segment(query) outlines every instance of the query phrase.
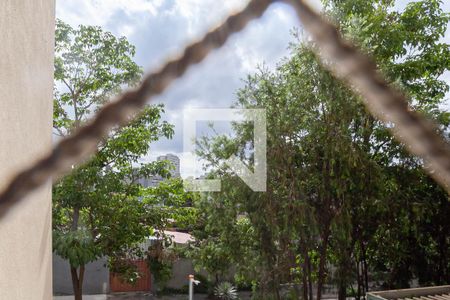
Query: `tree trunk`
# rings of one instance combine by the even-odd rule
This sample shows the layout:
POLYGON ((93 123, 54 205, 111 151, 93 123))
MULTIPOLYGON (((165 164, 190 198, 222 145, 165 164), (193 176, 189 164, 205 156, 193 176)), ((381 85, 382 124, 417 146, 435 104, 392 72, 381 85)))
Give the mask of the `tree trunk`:
MULTIPOLYGON (((74 294, 75 300, 82 300, 82 286, 84 271, 84 266, 80 266, 80 271, 78 275, 77 269, 76 267, 70 266, 71 275, 74 294)), ((80 210, 79 208, 75 207, 73 211, 72 220, 71 231, 75 232, 78 228, 78 225, 80 210)))
POLYGON ((363 241, 361 241, 362 258, 362 262, 364 279, 364 297, 366 300, 366 294, 368 291, 368 266, 366 256, 366 249, 363 241))
POLYGON ((346 285, 342 284, 339 285, 338 296, 338 300, 346 300, 347 295, 346 292, 346 285))
POLYGON ((362 281, 360 273, 360 262, 358 257, 356 260, 357 282, 357 291, 356 300, 360 300, 361 296, 361 289, 362 281))
POLYGON ((312 270, 311 265, 311 261, 309 257, 309 255, 307 255, 307 267, 308 281, 308 285, 309 299, 312 300, 313 300, 313 296, 312 279, 312 275, 311 277, 312 270))
POLYGON ((330 227, 329 222, 326 222, 324 232, 322 236, 322 243, 320 251, 320 258, 318 274, 317 296, 316 298, 317 300, 321 300, 323 284, 324 284, 325 276, 325 267, 327 251, 328 244, 330 232, 330 227))
POLYGON ((77 272, 77 268, 71 266, 70 268, 71 272, 72 284, 73 285, 74 297, 75 300, 82 300, 82 289, 84 274, 84 266, 80 266, 79 271, 80 272, 77 272))
POLYGON ((273 272, 272 275, 272 287, 273 293, 275 297, 276 300, 281 300, 281 297, 279 291, 279 283, 278 278, 273 272))
POLYGON ((306 260, 303 264, 303 269, 302 280, 303 290, 302 292, 303 296, 303 300, 308 300, 308 284, 307 275, 306 260))
POLYGON ((310 288, 310 279, 309 281, 310 275, 310 265, 308 252, 306 249, 306 245, 304 244, 299 247, 299 251, 304 259, 303 258, 303 262, 301 266, 303 270, 302 274, 303 296, 302 296, 304 300, 312 300, 312 298, 308 298, 309 296, 309 292, 311 292, 310 288))

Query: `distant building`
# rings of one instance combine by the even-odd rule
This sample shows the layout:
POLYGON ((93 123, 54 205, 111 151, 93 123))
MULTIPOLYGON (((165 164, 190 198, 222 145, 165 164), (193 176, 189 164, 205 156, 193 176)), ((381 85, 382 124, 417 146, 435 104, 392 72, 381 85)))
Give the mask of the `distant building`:
POLYGON ((176 169, 171 170, 171 173, 172 177, 180 177, 180 160, 178 156, 171 154, 166 154, 168 155, 159 156, 157 159, 158 161, 167 160, 172 163, 175 168, 176 169))
POLYGON ((163 178, 161 176, 157 175, 157 176, 146 177, 140 178, 137 180, 137 184, 138 183, 144 187, 156 187, 159 183, 159 182, 163 181, 163 178))
MULTIPOLYGON (((157 161, 161 161, 166 160, 170 162, 173 166, 174 168, 170 171, 172 179, 173 178, 179 178, 180 176, 180 159, 175 155, 171 154, 168 154, 157 157, 157 161)), ((140 178, 137 182, 143 186, 144 187, 156 187, 160 182, 164 180, 164 178, 158 175, 154 175, 156 176, 144 177, 146 178, 140 178)))

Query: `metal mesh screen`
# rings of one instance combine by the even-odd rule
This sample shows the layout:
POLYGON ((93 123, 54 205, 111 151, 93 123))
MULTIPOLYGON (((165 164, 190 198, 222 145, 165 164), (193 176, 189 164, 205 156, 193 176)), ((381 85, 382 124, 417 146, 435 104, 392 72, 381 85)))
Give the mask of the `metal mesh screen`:
MULTIPOLYGON (((132 116, 139 112, 151 97, 163 92, 173 80, 182 76, 189 67, 202 61, 212 50, 220 47, 226 42, 230 35, 243 29, 251 20, 259 18, 274 0, 252 0, 242 11, 228 17, 224 23, 209 32, 200 40, 186 47, 180 57, 168 61, 158 70, 146 76, 139 87, 123 94, 103 107, 90 122, 72 135, 62 140, 44 157, 28 168, 19 172, 0 194, 1 216, 8 212, 9 208, 51 178, 57 179, 70 169, 72 165, 79 163, 94 153, 99 142, 114 126, 125 126, 132 116)), ((375 63, 353 45, 342 38, 336 27, 322 17, 301 0, 284 0, 294 8, 306 31, 310 33, 317 46, 313 50, 322 61, 328 61, 324 65, 338 78, 344 80, 353 91, 361 95, 364 103, 372 115, 382 121, 394 124, 391 132, 413 154, 422 158, 429 173, 441 186, 450 192, 450 153, 449 144, 439 135, 436 125, 409 109, 408 103, 404 95, 394 89, 379 75, 375 63)))

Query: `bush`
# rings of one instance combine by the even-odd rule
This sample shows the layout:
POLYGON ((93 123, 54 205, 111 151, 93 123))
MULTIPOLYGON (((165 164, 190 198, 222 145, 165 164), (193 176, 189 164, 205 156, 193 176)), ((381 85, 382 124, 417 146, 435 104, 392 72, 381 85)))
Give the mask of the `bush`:
POLYGON ((214 290, 214 294, 217 299, 226 300, 233 300, 238 299, 238 295, 237 290, 231 283, 227 282, 221 282, 216 286, 214 290))

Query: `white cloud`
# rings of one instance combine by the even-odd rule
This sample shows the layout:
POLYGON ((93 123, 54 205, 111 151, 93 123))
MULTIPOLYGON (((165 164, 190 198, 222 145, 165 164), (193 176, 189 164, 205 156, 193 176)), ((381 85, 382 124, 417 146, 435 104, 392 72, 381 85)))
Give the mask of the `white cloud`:
MULTIPOLYGON (((165 119, 176 126, 173 140, 162 140, 151 146, 151 153, 146 159, 154 159, 159 155, 171 152, 180 155, 183 176, 188 175, 199 175, 194 173, 194 161, 182 149, 182 110, 189 107, 203 108, 214 107, 228 108, 235 100, 235 92, 244 85, 241 80, 249 73, 254 72, 256 66, 263 63, 272 67, 287 53, 286 47, 291 39, 289 31, 293 26, 300 26, 293 12, 287 5, 277 3, 270 7, 263 17, 253 22, 241 33, 234 35, 224 47, 214 52, 201 64, 189 70, 185 77, 179 80, 156 100, 165 102, 167 109, 165 119)), ((81 24, 98 25, 114 34, 126 36, 131 43, 135 45, 137 50, 136 61, 148 70, 159 66, 168 56, 180 52, 186 44, 202 35, 213 26, 224 20, 226 16, 244 7, 248 1, 238 0, 226 0, 219 3, 215 0, 159 0, 155 1, 137 0, 57 0, 57 17, 74 26, 81 24)))
POLYGON ((255 68, 264 60, 256 53, 251 49, 245 48, 241 46, 237 45, 235 45, 235 53, 237 56, 241 61, 241 69, 243 72, 247 72, 249 73, 255 70, 255 68))
POLYGON ((187 26, 187 31, 190 36, 196 36, 204 30, 205 26, 212 26, 223 19, 232 12, 242 8, 249 1, 234 0, 221 1, 219 6, 217 0, 176 0, 175 5, 167 14, 176 15, 185 19, 187 26))
POLYGON ((163 0, 58 0, 56 7, 56 15, 60 18, 72 25, 86 24, 102 26, 106 25, 114 15, 120 12, 130 15, 136 14, 145 15, 149 17, 157 15, 159 7, 163 4, 163 0))
MULTIPOLYGON (((241 80, 249 73, 254 72, 256 66, 263 63, 270 68, 274 68, 281 58, 288 54, 287 46, 292 39, 289 31, 294 27, 301 27, 293 10, 285 4, 276 3, 258 20, 253 22, 242 32, 233 36, 221 49, 215 51, 201 64, 189 70, 183 78, 178 80, 162 95, 155 99, 166 104, 167 110, 165 118, 176 126, 173 141, 163 140, 152 146, 152 157, 167 153, 180 154, 183 175, 191 173, 194 164, 182 150, 182 128, 181 121, 182 109, 189 107, 203 108, 216 107, 229 107, 235 100, 235 92, 244 85, 241 80)), ((228 0, 224 1, 210 0, 57 0, 57 17, 74 26, 81 24, 99 25, 114 34, 126 36, 130 42, 136 46, 136 62, 147 70, 160 66, 169 56, 180 52, 186 44, 203 35, 208 29, 224 19, 228 15, 243 7, 249 1, 239 0, 228 0)), ((308 0, 319 11, 322 7, 320 0, 308 0)), ((446 11, 450 12, 450 1, 443 4, 446 11)), ((446 42, 450 41, 450 28, 446 35, 446 42)))

